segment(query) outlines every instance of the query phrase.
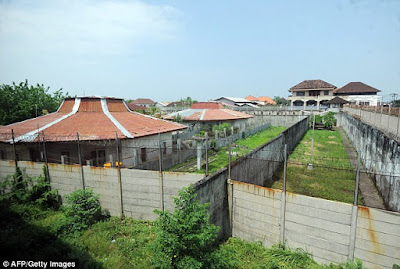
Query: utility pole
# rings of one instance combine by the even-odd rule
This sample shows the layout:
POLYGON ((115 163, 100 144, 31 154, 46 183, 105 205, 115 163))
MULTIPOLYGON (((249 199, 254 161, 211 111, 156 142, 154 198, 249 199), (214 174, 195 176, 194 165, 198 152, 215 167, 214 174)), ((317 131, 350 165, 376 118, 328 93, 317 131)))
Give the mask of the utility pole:
POLYGON ((397 100, 398 94, 396 93, 391 93, 390 95, 392 99, 392 103, 394 104, 394 101, 397 100))

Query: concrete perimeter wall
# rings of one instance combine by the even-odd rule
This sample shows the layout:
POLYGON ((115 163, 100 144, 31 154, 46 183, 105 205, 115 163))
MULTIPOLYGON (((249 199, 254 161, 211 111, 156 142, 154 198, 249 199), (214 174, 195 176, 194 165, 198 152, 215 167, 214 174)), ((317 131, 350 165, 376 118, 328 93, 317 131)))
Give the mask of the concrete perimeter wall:
POLYGON ((273 126, 280 126, 289 127, 295 124, 303 119, 307 118, 308 116, 303 113, 299 113, 294 111, 288 111, 284 113, 283 112, 265 111, 258 111, 258 114, 257 112, 253 113, 248 113, 255 115, 255 117, 251 119, 250 118, 250 122, 254 121, 265 122, 269 123, 273 126))
POLYGON ((293 125, 284 131, 278 136, 267 143, 254 150, 245 156, 235 161, 232 165, 232 174, 231 178, 261 186, 270 186, 273 182, 273 175, 283 163, 284 158, 283 157, 284 145, 287 144, 287 149, 289 154, 294 149, 309 128, 309 118, 307 117, 293 125), (280 154, 276 152, 282 152, 280 154))
POLYGON ((313 254, 314 259, 320 263, 337 263, 344 262, 354 254, 354 258, 361 259, 366 267, 373 268, 392 268, 393 264, 400 264, 400 214, 360 206, 355 208, 350 204, 299 195, 287 192, 285 196, 281 190, 266 188, 236 181, 232 181, 233 185, 233 202, 232 209, 233 219, 232 236, 251 241, 261 241, 266 247, 281 242, 282 237, 290 248, 300 247, 313 254), (287 198, 282 202, 282 196, 287 198))
POLYGON ((399 140, 400 138, 400 115, 395 116, 391 115, 383 114, 379 108, 376 112, 370 111, 348 107, 345 106, 342 110, 348 114, 358 118, 376 128, 382 131, 390 137, 399 140))
MULTIPOLYGON (((135 218, 135 219, 154 220, 158 216, 152 212, 155 209, 161 209, 161 182, 159 172, 142 170, 128 169, 121 169, 122 196, 124 216, 135 218)), ((120 187, 118 177, 118 170, 114 168, 110 169, 106 168, 83 166, 85 185, 88 188, 92 188, 96 194, 100 194, 100 201, 103 208, 109 210, 110 214, 114 216, 120 216, 121 204, 120 187)), ((70 193, 83 187, 81 177, 81 167, 78 165, 49 164, 49 171, 52 188, 57 189, 62 198, 70 193)), ((169 172, 163 172, 164 181, 163 194, 165 209, 170 210, 174 209, 173 196, 177 195, 180 189, 196 182, 200 180, 203 176, 198 174, 193 174, 169 172)), ((19 161, 18 166, 30 176, 36 176, 43 175, 43 163, 19 161)), ((15 174, 15 166, 13 161, 0 161, 0 178, 2 179, 9 175, 15 174)))
POLYGON ((361 159, 368 172, 373 180, 385 203, 388 209, 400 212, 400 143, 388 137, 384 133, 365 123, 345 113, 341 113, 341 117, 340 124, 357 150, 361 150, 361 159))
MULTIPOLYGON (((240 178, 239 175, 244 175, 246 180, 252 183, 257 184, 266 182, 272 179, 272 175, 283 161, 282 156, 277 156, 275 151, 283 150, 283 146, 286 142, 289 148, 294 148, 297 143, 308 129, 308 117, 307 117, 284 131, 276 138, 268 142, 232 163, 232 178, 240 178), (267 162, 263 159, 262 164, 269 167, 260 166, 261 161, 253 158, 277 159, 274 161, 267 162)), ((195 184, 196 192, 200 201, 210 203, 209 209, 211 222, 220 227, 219 239, 226 239, 231 236, 230 213, 228 197, 230 188, 226 184, 228 180, 228 168, 226 167, 203 179, 195 184)))

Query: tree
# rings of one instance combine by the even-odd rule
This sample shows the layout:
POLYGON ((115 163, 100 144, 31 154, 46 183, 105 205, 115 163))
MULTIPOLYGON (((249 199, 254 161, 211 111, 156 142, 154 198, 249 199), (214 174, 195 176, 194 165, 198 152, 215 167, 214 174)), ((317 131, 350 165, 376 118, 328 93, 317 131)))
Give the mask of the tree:
POLYGON ((283 106, 289 105, 289 102, 285 99, 282 97, 278 96, 274 96, 273 101, 277 102, 276 103, 276 105, 285 105, 283 106))
POLYGON ((400 107, 400 99, 395 100, 393 102, 393 106, 396 107, 400 107))
POLYGON ((68 93, 64 94, 61 88, 53 93, 49 93, 49 87, 46 88, 44 85, 36 84, 36 86, 28 85, 28 81, 26 80, 18 84, 6 85, 7 84, 0 85, 0 125, 5 125, 31 118, 56 111, 60 105, 63 99, 67 97, 68 93))
POLYGON ((159 216, 155 223, 157 230, 157 236, 153 246, 155 253, 152 263, 157 268, 200 268, 205 267, 212 262, 212 253, 216 238, 219 228, 209 223, 209 215, 207 211, 208 204, 200 204, 196 197, 193 186, 189 186, 188 188, 184 188, 179 192, 179 196, 174 198, 175 210, 173 213, 154 210, 159 216))

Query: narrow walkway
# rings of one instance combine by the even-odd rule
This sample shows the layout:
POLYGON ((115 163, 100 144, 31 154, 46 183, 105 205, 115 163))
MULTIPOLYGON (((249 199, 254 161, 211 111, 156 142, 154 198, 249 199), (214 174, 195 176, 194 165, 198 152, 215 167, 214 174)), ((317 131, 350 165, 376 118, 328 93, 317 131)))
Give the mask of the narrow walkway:
MULTIPOLYGON (((360 191, 364 199, 365 205, 369 207, 382 209, 386 209, 382 198, 375 186, 373 182, 366 173, 360 173, 359 186, 360 191)), ((351 163, 354 168, 358 167, 357 166, 357 152, 348 139, 343 129, 339 126, 339 130, 343 140, 343 144, 345 148, 351 163)), ((366 170, 363 164, 361 164, 361 170, 366 170)))

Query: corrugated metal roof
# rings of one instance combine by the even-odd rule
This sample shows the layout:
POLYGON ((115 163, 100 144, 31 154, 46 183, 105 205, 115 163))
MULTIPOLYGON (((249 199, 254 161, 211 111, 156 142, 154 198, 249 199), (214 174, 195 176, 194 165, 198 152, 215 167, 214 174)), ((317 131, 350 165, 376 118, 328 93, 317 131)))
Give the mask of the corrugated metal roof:
MULTIPOLYGON (((47 141, 71 141, 76 140, 76 134, 78 131, 81 140, 92 140, 115 139, 117 133, 120 138, 138 137, 184 129, 186 126, 176 123, 154 118, 134 112, 129 111, 121 99, 113 98, 82 98, 76 105, 77 112, 74 115, 72 109, 75 103, 75 99, 68 99, 63 103, 58 112, 6 126, 0 126, 0 134, 10 134, 13 128, 16 137, 25 135, 32 132, 36 132, 39 128, 43 128, 47 141), (102 109, 101 100, 104 100, 104 106, 102 109)), ((12 136, 3 135, 0 141, 8 141, 12 136)))
POLYGON ((222 97, 214 100, 216 101, 220 101, 222 99, 226 99, 236 103, 250 103, 253 101, 250 101, 244 98, 236 97, 222 97))
POLYGON ((200 102, 192 104, 191 108, 194 109, 223 109, 224 107, 225 106, 221 103, 217 102, 200 102))
POLYGON ((254 117, 254 116, 241 112, 235 111, 228 109, 189 109, 177 112, 164 116, 165 119, 173 119, 176 115, 180 115, 184 121, 219 121, 232 120, 245 119, 254 117))

